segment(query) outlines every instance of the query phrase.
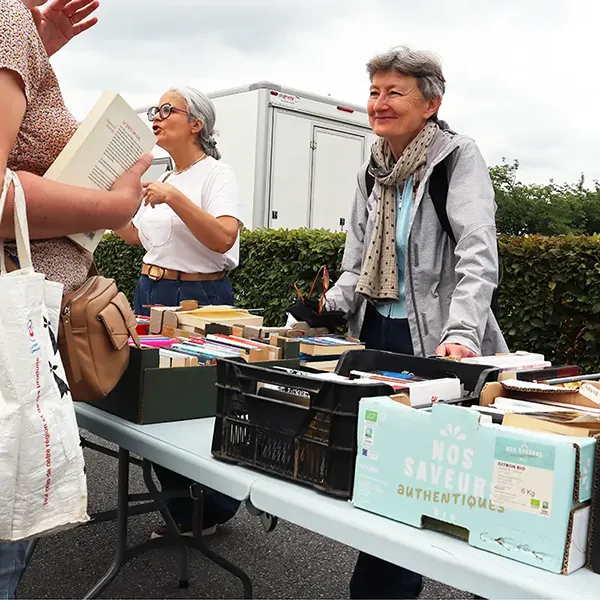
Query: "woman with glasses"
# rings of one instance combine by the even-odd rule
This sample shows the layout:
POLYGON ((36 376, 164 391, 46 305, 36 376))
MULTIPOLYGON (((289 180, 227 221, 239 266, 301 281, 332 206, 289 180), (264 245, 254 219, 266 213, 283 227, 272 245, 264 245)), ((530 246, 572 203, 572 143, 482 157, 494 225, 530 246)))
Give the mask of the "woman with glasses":
POLYGON ((213 102, 199 91, 188 87, 166 92, 158 105, 149 109, 148 114, 158 145, 169 153, 176 167, 159 181, 144 183, 144 203, 131 222, 116 233, 128 243, 143 246, 146 252, 140 278, 135 293, 135 310, 138 315, 149 315, 149 305, 177 305, 184 300, 197 300, 200 305, 216 304, 233 305, 233 290, 225 274, 237 266, 239 261, 239 236, 241 209, 236 178, 232 168, 222 162, 213 134, 216 117, 213 102))
MULTIPOLYGON (((150 305, 178 306, 182 300, 196 300, 201 305, 234 305, 233 288, 225 275, 239 263, 239 236, 241 208, 235 174, 230 166, 222 162, 213 134, 216 118, 214 106, 207 96, 195 89, 185 87, 167 91, 156 106, 149 109, 148 114, 158 145, 169 153, 176 167, 159 181, 144 183, 144 203, 131 222, 116 233, 128 243, 143 246, 146 251, 140 276, 135 293, 134 304, 136 314, 148 315, 150 305)), ((168 506, 183 535, 192 535, 192 501, 189 496, 190 480, 156 465, 155 470, 164 490, 188 490, 188 497, 169 500, 168 506)), ((215 492, 207 496, 204 503, 203 534, 215 533, 217 526, 233 517, 239 506, 239 502, 215 492)), ((161 537, 169 532, 163 526, 152 535, 161 537)))

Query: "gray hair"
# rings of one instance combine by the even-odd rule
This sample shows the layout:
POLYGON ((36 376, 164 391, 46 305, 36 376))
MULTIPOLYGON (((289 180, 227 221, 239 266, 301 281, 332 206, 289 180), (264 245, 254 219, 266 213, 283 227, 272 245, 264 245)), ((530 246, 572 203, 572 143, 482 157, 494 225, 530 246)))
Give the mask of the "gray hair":
POLYGON ((420 91, 424 98, 429 100, 438 96, 442 97, 445 92, 445 82, 440 59, 432 53, 426 51, 414 50, 406 46, 397 46, 385 53, 377 55, 367 62, 367 70, 371 81, 376 73, 388 71, 395 71, 402 74, 415 77, 420 91))
POLYGON ((221 158, 221 154, 217 148, 217 143, 214 136, 215 132, 216 112, 213 102, 204 94, 197 89, 186 86, 179 88, 173 88, 170 90, 178 94, 186 103, 188 108, 190 121, 199 120, 203 123, 203 127, 197 135, 197 141, 199 145, 206 154, 218 160, 221 158))

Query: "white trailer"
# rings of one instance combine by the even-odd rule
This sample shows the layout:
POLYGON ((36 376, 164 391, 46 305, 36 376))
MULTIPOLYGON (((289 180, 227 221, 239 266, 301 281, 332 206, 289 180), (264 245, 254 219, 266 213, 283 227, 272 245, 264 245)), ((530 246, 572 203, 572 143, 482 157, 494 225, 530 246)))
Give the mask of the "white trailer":
MULTIPOLYGON (((245 208, 244 225, 251 229, 260 227, 279 228, 324 228, 335 231, 345 230, 356 185, 356 175, 359 168, 368 158, 375 137, 369 126, 365 108, 359 106, 265 82, 208 94, 215 104, 217 116, 218 145, 224 160, 234 168, 245 208)), ((155 163, 144 179, 155 179, 170 166, 170 158, 162 149, 155 148, 155 163)), ((138 110, 144 120, 148 106, 138 110)))

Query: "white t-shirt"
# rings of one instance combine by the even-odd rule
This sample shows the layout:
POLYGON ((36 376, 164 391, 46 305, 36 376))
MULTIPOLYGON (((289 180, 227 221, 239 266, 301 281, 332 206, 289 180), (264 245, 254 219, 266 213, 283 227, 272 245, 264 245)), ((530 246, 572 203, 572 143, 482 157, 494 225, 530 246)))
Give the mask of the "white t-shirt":
MULTIPOLYGON (((189 273, 212 273, 237 268, 239 261, 239 234, 233 247, 224 254, 212 251, 199 241, 171 207, 166 204, 161 204, 154 207, 142 205, 133 220, 134 226, 138 229, 141 242, 146 251, 144 263, 189 273)), ((207 157, 186 171, 179 174, 171 173, 166 182, 176 188, 195 204, 215 217, 229 216, 240 220, 242 209, 239 198, 237 181, 232 168, 228 165, 211 157, 207 157)))

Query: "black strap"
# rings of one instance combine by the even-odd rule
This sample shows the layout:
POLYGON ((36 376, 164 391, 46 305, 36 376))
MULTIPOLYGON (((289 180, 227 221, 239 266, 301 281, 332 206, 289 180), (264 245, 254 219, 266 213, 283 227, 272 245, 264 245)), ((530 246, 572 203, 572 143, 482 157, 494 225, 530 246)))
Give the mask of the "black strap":
POLYGON ((367 191, 366 197, 369 198, 373 189, 375 181, 373 176, 369 171, 368 166, 365 170, 365 177, 366 193, 367 191))
MULTIPOLYGON (((456 239, 453 233, 448 217, 446 208, 448 191, 448 176, 446 164, 446 158, 435 166, 429 181, 429 192, 438 218, 443 229, 453 242, 456 243, 456 239)), ((367 198, 371 195, 375 181, 367 166, 365 170, 365 182, 367 198)))
POLYGON ((429 192, 438 218, 444 232, 449 236, 452 241, 456 244, 456 239, 449 221, 447 211, 448 181, 449 179, 446 164, 446 158, 434 167, 432 174, 429 181, 429 192))
MULTIPOLYGON (((429 193, 440 224, 447 235, 456 245, 456 239, 449 221, 447 211, 447 201, 449 182, 449 178, 446 164, 449 156, 435 166, 429 181, 429 193)), ((374 178, 367 167, 365 170, 365 182, 367 194, 367 198, 370 196, 374 186, 374 178)), ((493 293, 491 304, 492 312, 497 316, 500 310, 499 301, 499 287, 497 286, 493 293)), ((502 281, 503 271, 501 261, 499 261, 499 274, 498 285, 502 281)))

